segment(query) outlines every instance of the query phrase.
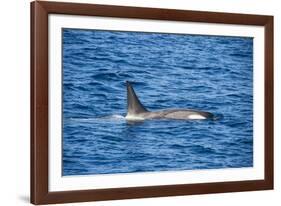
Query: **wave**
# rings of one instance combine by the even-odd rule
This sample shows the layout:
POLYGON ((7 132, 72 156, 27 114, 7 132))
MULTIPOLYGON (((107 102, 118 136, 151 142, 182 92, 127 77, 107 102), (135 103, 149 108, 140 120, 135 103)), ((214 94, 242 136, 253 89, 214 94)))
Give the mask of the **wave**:
POLYGON ((109 115, 97 117, 93 117, 77 118, 73 117, 65 119, 68 120, 72 121, 85 122, 83 121, 88 122, 100 120, 125 120, 125 117, 121 115, 117 114, 112 114, 114 115, 109 115))

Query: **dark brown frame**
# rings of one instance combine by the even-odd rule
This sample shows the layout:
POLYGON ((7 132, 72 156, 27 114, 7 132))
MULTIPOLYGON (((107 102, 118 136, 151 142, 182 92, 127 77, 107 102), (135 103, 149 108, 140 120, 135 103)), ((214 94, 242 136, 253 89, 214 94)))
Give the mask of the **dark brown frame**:
POLYGON ((262 190, 273 189, 274 180, 273 175, 274 170, 273 165, 273 56, 273 16, 207 12, 164 9, 111 6, 87 4, 48 2, 35 1, 31 3, 31 203, 36 204, 61 203, 87 201, 107 200, 137 198, 171 196, 196 194, 262 190), (126 18, 168 20, 173 21, 184 21, 199 22, 264 26, 265 30, 265 49, 264 53, 265 57, 265 78, 263 83, 265 87, 265 131, 264 135, 265 141, 265 180, 260 180, 240 181, 209 183, 155 186, 124 188, 83 190, 52 192, 48 192, 48 82, 48 14, 63 14, 126 18))

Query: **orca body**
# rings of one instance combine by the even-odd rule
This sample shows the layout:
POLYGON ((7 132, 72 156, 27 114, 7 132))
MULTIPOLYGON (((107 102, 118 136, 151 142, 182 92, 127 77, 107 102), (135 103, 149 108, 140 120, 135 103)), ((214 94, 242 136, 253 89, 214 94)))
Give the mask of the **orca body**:
POLYGON ((171 109, 156 111, 148 111, 142 104, 138 98, 131 84, 127 81, 126 83, 127 89, 127 111, 126 120, 131 121, 140 121, 148 119, 164 119, 185 120, 196 120, 211 119, 215 118, 213 114, 209 112, 195 110, 187 109, 171 109))

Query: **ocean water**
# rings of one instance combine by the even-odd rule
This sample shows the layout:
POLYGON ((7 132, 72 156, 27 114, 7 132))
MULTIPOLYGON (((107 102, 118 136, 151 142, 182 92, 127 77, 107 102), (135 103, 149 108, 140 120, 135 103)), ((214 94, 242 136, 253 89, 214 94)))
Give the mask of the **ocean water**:
POLYGON ((234 37, 128 32, 69 29, 63 29, 63 151, 62 155, 63 167, 62 175, 77 175, 164 171, 253 167, 253 39, 249 37, 234 37), (217 120, 149 120, 141 122, 128 122, 123 118, 126 114, 126 80, 131 82, 141 102, 150 110, 156 110, 172 108, 182 108, 197 109, 211 112, 216 115, 217 120))

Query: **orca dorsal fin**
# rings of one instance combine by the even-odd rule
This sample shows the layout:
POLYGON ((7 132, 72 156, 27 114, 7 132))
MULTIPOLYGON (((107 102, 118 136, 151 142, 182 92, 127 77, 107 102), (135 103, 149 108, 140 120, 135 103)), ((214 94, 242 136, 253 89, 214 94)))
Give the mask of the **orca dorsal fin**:
POLYGON ((127 115, 130 114, 132 115, 141 113, 145 112, 149 112, 148 111, 142 104, 139 100, 131 84, 127 81, 126 80, 127 92, 127 115))

